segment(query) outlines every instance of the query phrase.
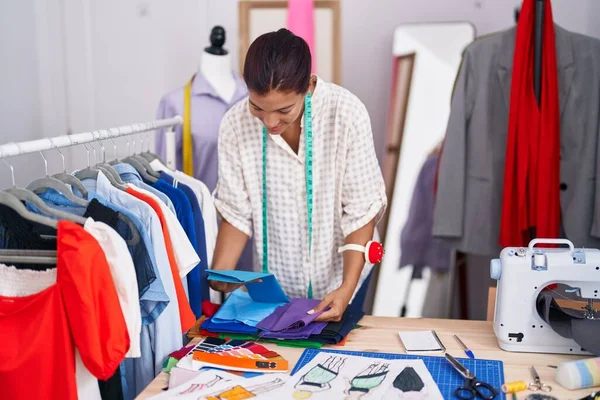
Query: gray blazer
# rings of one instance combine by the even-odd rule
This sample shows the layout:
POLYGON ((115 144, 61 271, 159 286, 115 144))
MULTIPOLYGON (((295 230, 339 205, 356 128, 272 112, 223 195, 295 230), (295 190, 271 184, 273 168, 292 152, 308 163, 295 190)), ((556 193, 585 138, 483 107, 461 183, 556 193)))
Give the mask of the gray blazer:
MULTIPOLYGON (((474 41, 465 51, 453 93, 445 141, 439 167, 439 176, 434 218, 433 235, 444 240, 458 250, 469 253, 494 256, 500 253, 499 238, 504 170, 513 57, 516 29, 512 29, 474 41)), ((600 40, 570 32, 555 25, 558 71, 561 141, 560 181, 555 189, 560 191, 562 228, 563 235, 577 246, 600 248, 600 189, 597 177, 600 167, 600 122, 600 40)))

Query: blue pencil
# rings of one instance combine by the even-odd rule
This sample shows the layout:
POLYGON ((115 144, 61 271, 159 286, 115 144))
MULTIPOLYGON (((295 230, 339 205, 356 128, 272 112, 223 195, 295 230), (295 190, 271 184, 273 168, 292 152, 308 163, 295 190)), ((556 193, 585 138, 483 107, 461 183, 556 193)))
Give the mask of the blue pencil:
POLYGON ((457 335, 453 335, 456 340, 461 346, 463 349, 465 353, 469 358, 473 359, 475 358, 474 355, 471 350, 469 350, 459 337, 457 335))

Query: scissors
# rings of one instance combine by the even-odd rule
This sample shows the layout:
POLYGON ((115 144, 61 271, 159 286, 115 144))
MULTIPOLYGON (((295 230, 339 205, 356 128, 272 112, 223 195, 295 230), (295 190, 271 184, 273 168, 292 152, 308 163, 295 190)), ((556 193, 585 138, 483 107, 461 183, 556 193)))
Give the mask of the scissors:
POLYGON ((475 375, 474 375, 451 355, 446 352, 445 357, 451 364, 465 379, 465 384, 459 387, 454 391, 454 395, 461 400, 466 400, 475 398, 475 397, 486 400, 491 400, 498 396, 498 391, 491 385, 485 382, 478 381, 475 375))
POLYGON ((540 390, 545 392, 549 392, 553 389, 552 388, 551 386, 541 382, 540 378, 535 368, 533 366, 530 368, 534 381, 529 383, 528 385, 528 389, 532 391, 536 391, 540 390))

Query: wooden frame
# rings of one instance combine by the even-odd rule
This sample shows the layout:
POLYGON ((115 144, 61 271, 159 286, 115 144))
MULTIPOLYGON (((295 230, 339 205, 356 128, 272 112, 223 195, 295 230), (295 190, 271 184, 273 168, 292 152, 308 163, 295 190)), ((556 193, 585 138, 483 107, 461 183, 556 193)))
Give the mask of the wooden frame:
MULTIPOLYGON (((250 32, 251 32, 250 19, 250 14, 253 9, 287 9, 288 3, 286 0, 239 0, 238 4, 239 20, 239 35, 240 39, 239 46, 239 66, 242 72, 246 53, 251 41, 250 32)), ((341 70, 341 27, 340 0, 314 0, 314 9, 323 8, 332 9, 332 44, 333 48, 332 83, 341 84, 342 77, 341 70)))
MULTIPOLYGON (((386 151, 383 164, 383 175, 386 188, 386 194, 388 199, 392 199, 394 192, 398 166, 402 146, 402 142, 408 107, 416 53, 412 53, 407 55, 395 56, 393 62, 393 70, 391 92, 387 126, 386 151)), ((391 207, 387 207, 378 228, 380 231, 381 240, 384 244, 391 207)))

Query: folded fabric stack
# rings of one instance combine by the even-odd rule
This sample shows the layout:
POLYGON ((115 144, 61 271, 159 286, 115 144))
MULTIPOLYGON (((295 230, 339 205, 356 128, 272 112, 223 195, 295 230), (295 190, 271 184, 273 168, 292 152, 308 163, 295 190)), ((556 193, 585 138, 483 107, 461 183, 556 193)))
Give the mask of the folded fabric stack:
POLYGON ((327 324, 326 322, 313 322, 322 312, 315 313, 309 315, 308 312, 317 306, 320 301, 311 299, 299 299, 292 299, 290 303, 280 306, 271 314, 259 322, 257 326, 261 331, 258 336, 263 338, 282 339, 307 339, 312 335, 316 335, 320 334, 327 324))
POLYGON ((315 319, 323 312, 307 314, 321 302, 319 300, 298 298, 289 300, 283 292, 273 274, 256 273, 243 271, 220 271, 208 270, 208 279, 226 282, 244 284, 247 291, 241 288, 231 292, 225 302, 211 317, 204 319, 198 329, 198 334, 204 332, 216 334, 221 338, 245 340, 258 340, 275 343, 285 346, 318 348, 325 344, 337 344, 343 341, 365 313, 350 304, 339 322, 316 322, 315 319))

